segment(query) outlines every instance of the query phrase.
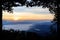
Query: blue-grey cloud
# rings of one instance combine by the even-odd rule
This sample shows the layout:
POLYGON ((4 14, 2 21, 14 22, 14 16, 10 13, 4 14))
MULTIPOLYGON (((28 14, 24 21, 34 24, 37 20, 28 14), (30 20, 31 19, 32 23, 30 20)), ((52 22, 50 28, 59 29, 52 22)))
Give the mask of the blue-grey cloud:
POLYGON ((28 7, 22 6, 24 7, 16 7, 12 8, 15 10, 12 11, 17 12, 31 12, 37 14, 45 14, 50 13, 48 8, 45 8, 45 9, 41 7, 28 7))

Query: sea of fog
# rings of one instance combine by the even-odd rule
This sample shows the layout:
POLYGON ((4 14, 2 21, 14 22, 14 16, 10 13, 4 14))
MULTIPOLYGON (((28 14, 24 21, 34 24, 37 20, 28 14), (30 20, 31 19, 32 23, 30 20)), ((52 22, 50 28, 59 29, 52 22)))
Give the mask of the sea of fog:
MULTIPOLYGON (((2 24, 2 30, 8 30, 12 29, 18 31, 19 30, 20 31, 24 31, 35 32, 39 34, 51 33, 50 32, 50 26, 52 25, 51 21, 19 21, 15 22, 13 21, 9 21, 3 20, 2 22, 3 26, 2 24)), ((53 28, 56 28, 56 24, 55 27, 53 28)))

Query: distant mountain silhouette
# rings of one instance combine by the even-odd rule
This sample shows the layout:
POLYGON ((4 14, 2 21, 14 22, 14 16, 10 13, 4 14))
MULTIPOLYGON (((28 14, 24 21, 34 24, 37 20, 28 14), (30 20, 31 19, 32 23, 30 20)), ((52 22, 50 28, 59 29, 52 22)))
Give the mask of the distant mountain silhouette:
MULTIPOLYGON (((14 24, 31 24, 36 23, 40 23, 42 22, 39 20, 34 20, 36 21, 32 20, 31 22, 31 20, 19 21, 11 21, 3 20, 2 23, 3 25, 14 24)), ((48 21, 41 21, 43 22, 50 22, 48 21)))

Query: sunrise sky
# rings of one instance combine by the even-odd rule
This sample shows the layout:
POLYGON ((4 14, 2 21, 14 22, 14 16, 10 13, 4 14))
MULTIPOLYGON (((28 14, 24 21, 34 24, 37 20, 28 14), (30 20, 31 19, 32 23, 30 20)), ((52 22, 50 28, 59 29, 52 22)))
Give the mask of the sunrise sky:
POLYGON ((15 21, 22 20, 52 20, 54 18, 53 14, 50 13, 48 8, 36 7, 28 7, 28 8, 24 6, 22 7, 13 7, 13 15, 12 13, 4 12, 3 11, 2 17, 3 15, 2 19, 5 20, 17 20, 15 21))

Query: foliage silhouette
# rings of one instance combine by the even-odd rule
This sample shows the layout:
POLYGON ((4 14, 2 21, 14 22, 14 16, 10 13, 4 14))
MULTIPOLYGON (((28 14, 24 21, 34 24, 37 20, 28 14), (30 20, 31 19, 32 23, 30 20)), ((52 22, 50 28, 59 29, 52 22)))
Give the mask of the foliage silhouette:
POLYGON ((52 39, 56 39, 57 35, 54 34, 43 37, 38 35, 34 32, 26 32, 26 33, 25 35, 25 31, 18 31, 20 32, 17 31, 13 32, 15 31, 12 32, 7 30, 3 30, 2 33, 3 34, 2 39, 6 39, 7 40, 11 39, 16 40, 29 40, 29 39, 33 40, 31 39, 36 40, 47 40, 52 39), (26 36, 26 34, 27 34, 27 35, 26 36))

